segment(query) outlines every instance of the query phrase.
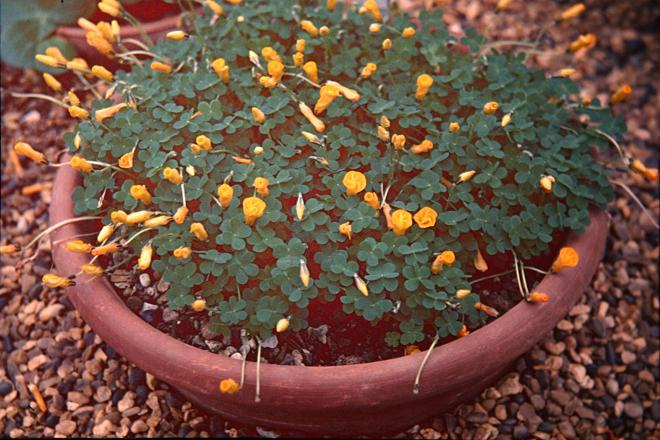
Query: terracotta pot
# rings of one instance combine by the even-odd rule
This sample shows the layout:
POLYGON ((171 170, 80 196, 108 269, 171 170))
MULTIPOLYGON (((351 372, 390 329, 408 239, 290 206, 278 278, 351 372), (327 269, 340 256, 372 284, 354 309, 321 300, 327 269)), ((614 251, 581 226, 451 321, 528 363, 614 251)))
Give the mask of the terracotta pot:
MULTIPOLYGON (((107 65, 113 62, 89 45, 86 41, 86 35, 87 31, 77 26, 60 26, 55 31, 55 35, 61 37, 69 42, 73 45, 80 56, 86 59, 90 65, 95 64, 107 65)), ((176 29, 180 14, 168 16, 155 21, 143 23, 143 27, 145 31, 153 41, 165 36, 166 33, 176 29)), ((131 38, 136 39, 141 41, 141 35, 137 28, 131 25, 124 23, 121 27, 121 35, 122 39, 131 38)), ((132 49, 138 49, 133 45, 128 45, 132 49)))
MULTIPOLYGON (((245 387, 234 395, 223 395, 218 390, 219 381, 224 378, 240 379, 241 362, 190 346, 157 330, 131 312, 106 279, 102 278, 67 289, 67 294, 84 319, 102 339, 136 365, 175 387, 194 402, 209 410, 241 423, 322 435, 343 436, 392 433, 405 429, 426 418, 450 410, 458 404, 473 398, 502 375, 518 357, 530 349, 562 319, 588 286, 603 254, 609 218, 605 212, 594 212, 586 232, 581 236, 571 235, 567 242, 581 255, 579 267, 544 277, 537 290, 550 294, 551 300, 543 304, 520 303, 495 321, 465 337, 435 348, 428 361, 421 377, 421 389, 418 395, 412 393, 414 379, 425 352, 389 360, 347 366, 305 367, 261 364, 261 403, 254 403, 256 363, 247 362, 245 387)), ((72 192, 80 177, 69 167, 63 167, 57 172, 50 211, 51 225, 73 217, 72 192)), ((75 274, 88 257, 81 254, 67 252, 61 243, 53 248, 53 258, 60 275, 75 274)), ((52 241, 62 240, 83 231, 79 223, 62 227, 52 234, 52 241)))

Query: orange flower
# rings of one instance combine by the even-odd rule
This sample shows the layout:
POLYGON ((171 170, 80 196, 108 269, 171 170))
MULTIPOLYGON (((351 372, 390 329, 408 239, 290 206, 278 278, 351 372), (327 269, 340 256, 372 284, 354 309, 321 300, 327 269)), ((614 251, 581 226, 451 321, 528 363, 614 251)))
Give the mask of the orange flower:
POLYGON ((153 216, 153 212, 145 210, 138 211, 128 214, 125 218, 124 223, 130 224, 134 224, 141 223, 148 220, 153 216))
POLYGON ((97 256, 104 255, 116 252, 120 249, 117 243, 109 243, 109 244, 96 247, 94 247, 91 251, 92 256, 97 256))
POLYGON ((118 164, 120 168, 126 169, 130 169, 133 167, 134 155, 134 150, 123 155, 119 158, 118 164))
POLYGON ((150 194, 145 185, 132 185, 130 188, 130 195, 135 199, 147 205, 151 204, 152 200, 151 194, 150 194))
POLYGON ((14 145, 14 150, 16 154, 24 156, 32 160, 37 163, 45 164, 48 163, 43 153, 37 151, 32 148, 32 146, 24 142, 19 142, 14 145))
POLYGON ((76 57, 66 63, 66 67, 67 69, 84 73, 88 70, 88 65, 86 61, 82 58, 76 57))
POLYGON ((577 266, 579 262, 579 256, 577 252, 574 248, 570 247, 562 247, 559 252, 558 256, 552 265, 551 270, 554 272, 559 272, 564 269, 568 268, 572 268, 577 266))
POLYGON ((499 105, 498 103, 494 101, 489 101, 491 102, 486 103, 483 108, 483 112, 487 114, 494 114, 499 109, 499 105))
POLYGON ((308 20, 302 20, 300 23, 302 29, 308 33, 313 37, 317 37, 318 35, 318 30, 314 24, 310 21, 308 20))
POLYGON ((172 72, 172 66, 169 65, 158 61, 153 61, 150 66, 151 70, 163 73, 168 74, 172 72))
POLYGON ((387 38, 383 40, 381 46, 383 50, 390 50, 392 47, 392 43, 391 39, 387 38))
POLYGON ((289 320, 285 318, 282 318, 277 322, 276 327, 276 331, 277 333, 281 333, 285 331, 289 328, 289 320))
POLYGON ((470 334, 470 333, 466 325, 463 325, 462 327, 457 334, 457 337, 464 337, 470 334))
POLYGON ((370 206, 375 209, 379 209, 380 205, 378 198, 378 195, 374 192, 366 192, 364 196, 364 201, 370 206))
POLYGON ((325 83, 327 84, 320 88, 320 94, 319 98, 316 103, 314 108, 314 112, 318 115, 325 111, 329 106, 340 94, 340 90, 335 86, 325 83))
POLYGON ((571 19, 576 17, 583 13, 587 9, 583 3, 578 3, 564 10, 559 16, 559 20, 563 21, 571 19))
POLYGON ((456 291, 456 296, 458 299, 462 299, 470 295, 471 291, 468 289, 460 289, 456 291))
POLYGON ((455 133, 459 131, 460 130, 460 126, 459 123, 455 122, 451 122, 449 125, 449 131, 453 133, 455 133))
POLYGON ((197 239, 201 241, 204 241, 208 239, 208 234, 204 227, 202 223, 196 222, 191 224, 190 228, 190 232, 194 234, 197 239))
POLYGON ((61 67, 61 66, 57 59, 51 56, 46 55, 42 54, 37 54, 36 56, 35 54, 35 59, 41 63, 46 65, 50 67, 56 68, 61 67))
POLYGON ((392 213, 391 222, 392 220, 393 231, 395 234, 400 236, 405 235, 406 231, 412 226, 412 215, 404 209, 398 209, 392 213))
POLYGON ((370 13, 373 18, 377 21, 381 21, 382 19, 382 15, 380 11, 377 3, 376 0, 366 0, 363 4, 364 9, 365 8, 366 12, 370 13))
POLYGON ((412 27, 406 27, 402 32, 402 34, 401 34, 403 38, 409 38, 413 37, 416 33, 415 29, 412 27))
POLYGON ((85 159, 81 157, 76 155, 71 158, 70 163, 71 166, 78 171, 85 173, 91 172, 93 169, 92 165, 85 159))
POLYGON ((264 122, 265 118, 265 113, 264 115, 263 111, 256 107, 252 107, 251 110, 252 115, 255 121, 255 122, 260 123, 264 122))
POLYGON ((269 180, 263 177, 258 177, 253 181, 253 186, 256 190, 258 194, 264 197, 268 196, 269 192, 268 185, 269 187, 269 180))
MULTIPOLYGON (((111 212, 110 216, 113 223, 126 223, 127 221, 127 213, 122 210, 117 210, 119 211, 115 211, 111 212)), ((105 240, 101 240, 99 241, 103 241, 105 240)))
POLYGON ((474 304, 475 309, 476 309, 485 313, 489 316, 495 318, 499 316, 499 312, 495 309, 487 305, 480 303, 482 302, 478 302, 474 304))
POLYGON ((392 137, 391 141, 395 149, 403 149, 405 145, 406 141, 406 139, 405 135, 401 134, 393 134, 392 137))
POLYGON ((192 310, 196 312, 200 312, 206 309, 206 301, 203 299, 198 299, 193 302, 191 306, 192 310))
POLYGON ((319 118, 315 116, 311 109, 305 103, 301 101, 299 104, 299 108, 301 112, 308 120, 310 122, 317 132, 323 132, 325 129, 325 124, 319 118))
POLYGON ((67 251, 71 252, 84 253, 90 253, 92 249, 92 245, 81 240, 72 240, 67 242, 65 247, 67 251))
POLYGON ((68 107, 68 111, 71 117, 77 118, 83 120, 85 120, 89 118, 89 113, 85 110, 78 106, 74 105, 68 107))
POLYGON ((423 229, 432 227, 435 225, 437 217, 437 212, 433 209, 429 207, 423 207, 413 217, 418 226, 423 229))
POLYGON ((62 90, 62 84, 49 73, 43 73, 43 78, 47 86, 53 90, 57 92, 62 90))
POLYGON ((432 142, 429 140, 425 139, 419 144, 415 145, 411 147, 410 151, 415 154, 422 154, 428 152, 432 150, 434 146, 432 142))
POLYGON ((217 15, 220 16, 224 15, 224 8, 220 5, 214 0, 205 0, 206 5, 217 15))
POLYGON ((163 177, 167 180, 176 185, 178 185, 182 183, 182 176, 179 172, 179 171, 173 168, 169 167, 165 167, 163 170, 163 177))
POLYGON ((180 30, 176 30, 174 31, 169 32, 166 34, 166 38, 171 39, 177 41, 181 41, 188 38, 190 36, 185 32, 180 30))
POLYGON ((545 293, 539 292, 531 292, 528 298, 529 303, 530 302, 540 302, 544 303, 549 301, 549 297, 550 296, 545 293))
POLYGON ((102 275, 104 271, 102 267, 96 265, 91 263, 86 263, 81 266, 81 271, 86 274, 92 276, 98 276, 102 275))
POLYGON ((295 48, 296 52, 304 52, 306 43, 306 40, 304 39, 297 39, 296 41, 295 48))
POLYGON ((450 251, 444 251, 437 255, 435 259, 432 264, 432 272, 437 275, 441 270, 444 265, 452 265, 455 261, 455 255, 453 251, 449 250, 450 251))
POLYGON ((611 97, 610 101, 611 105, 615 105, 627 99, 631 95, 632 91, 632 87, 628 84, 622 84, 611 97))
POLYGON ((317 64, 313 61, 309 61, 303 65, 303 69, 305 73, 313 82, 318 83, 319 81, 317 64))
POLYGON ((297 52, 292 55, 293 62, 296 67, 302 67, 304 63, 304 54, 301 52, 297 52))
POLYGON ((187 247, 177 247, 179 248, 174 249, 173 254, 174 257, 178 259, 182 259, 189 258, 192 253, 192 252, 191 248, 187 247))
POLYGON ((248 197, 243 200, 242 206, 246 224, 253 225, 258 218, 262 217, 266 208, 266 203, 262 200, 256 197, 248 197))
POLYGON ((50 273, 43 275, 42 279, 42 283, 46 286, 50 288, 54 288, 67 287, 74 284, 73 281, 69 278, 50 273))
POLYGON ((12 244, 9 244, 5 245, 0 245, 0 255, 11 255, 17 252, 19 248, 16 245, 12 244))
POLYGON ((482 272, 484 272, 488 270, 488 266, 479 249, 477 249, 477 253, 474 259, 473 263, 476 269, 482 272))
POLYGON ((154 217, 144 221, 143 223, 145 227, 149 228, 153 228, 167 225, 170 221, 172 219, 170 216, 164 215, 159 215, 161 216, 154 217))
POLYGON ((189 211, 187 207, 186 206, 182 206, 177 209, 177 210, 173 217, 174 221, 178 224, 182 224, 187 216, 189 211))
POLYGON ((417 77, 417 83, 416 100, 421 101, 427 94, 434 81, 430 75, 426 74, 423 74, 417 77))
POLYGON ((588 33, 590 34, 585 34, 581 35, 575 40, 570 44, 568 50, 571 52, 575 52, 583 48, 590 49, 594 47, 597 41, 596 36, 592 33, 588 33))
POLYGON ((224 183, 217 187, 217 193, 220 203, 223 208, 227 208, 230 205, 234 190, 229 184, 224 183))
POLYGON ((95 32, 91 31, 86 33, 86 40, 87 44, 95 48, 99 52, 109 57, 111 57, 113 53, 113 49, 111 44, 104 38, 102 34, 95 32))
POLYGON ((128 106, 126 103, 121 103, 102 109, 97 110, 95 113, 95 119, 99 122, 101 122, 107 118, 112 117, 122 109, 128 106))
POLYGON ((346 189, 347 195, 351 196, 357 194, 366 188, 366 176, 362 173, 358 171, 348 171, 344 176, 342 182, 346 189))
POLYGON ((225 60, 222 58, 217 58, 212 62, 211 66, 215 72, 222 81, 226 84, 229 82, 229 68, 226 64, 225 60))
POLYGON ((207 136, 203 135, 198 135, 200 136, 197 136, 195 141, 198 146, 205 151, 208 151, 212 149, 212 145, 211 141, 207 136))
POLYGON ((153 253, 153 247, 150 245, 145 245, 142 249, 138 261, 138 267, 142 270, 146 270, 150 267, 152 259, 153 253))
POLYGON ((59 63, 66 64, 67 60, 63 55, 58 47, 52 46, 45 49, 45 55, 50 56, 56 59, 59 63))
POLYGON ((306 287, 309 287, 310 281, 310 275, 308 267, 304 259, 300 258, 300 265, 299 276, 303 285, 306 287))
POLYGON ((279 83, 280 82, 284 72, 284 66, 280 61, 274 60, 276 61, 270 61, 269 60, 267 69, 269 74, 273 79, 279 83))
POLYGON ((339 225, 339 232, 344 235, 351 241, 352 227, 350 222, 346 222, 339 225))
POLYGON ((344 86, 337 82, 333 81, 327 81, 326 84, 332 86, 336 87, 343 96, 350 101, 355 102, 360 100, 360 94, 355 90, 344 86))
POLYGON ((545 175, 540 178, 540 179, 539 183, 543 190, 544 190, 549 193, 553 192, 552 191, 552 187, 556 180, 553 176, 549 175, 545 175))
POLYGON ((409 345, 404 347, 404 355, 407 356, 420 352, 420 350, 418 346, 416 345, 409 345))
POLYGON ((377 65, 374 63, 367 63, 363 69, 362 70, 360 74, 361 77, 366 79, 373 75, 377 70, 377 65))

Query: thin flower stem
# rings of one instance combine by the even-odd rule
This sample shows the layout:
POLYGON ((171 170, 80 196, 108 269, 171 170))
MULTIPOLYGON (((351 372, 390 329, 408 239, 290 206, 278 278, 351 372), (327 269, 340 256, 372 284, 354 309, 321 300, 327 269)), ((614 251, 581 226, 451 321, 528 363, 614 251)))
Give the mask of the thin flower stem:
POLYGON ((245 372, 247 357, 249 347, 248 345, 248 349, 243 349, 242 352, 242 362, 241 369, 240 382, 239 389, 242 389, 244 384, 245 376, 245 372))
POLYGON ((144 50, 149 50, 149 46, 146 45, 140 41, 136 39, 130 38, 126 38, 121 41, 125 43, 130 43, 135 45, 139 47, 144 50))
POLYGON ((121 54, 117 54, 117 56, 122 57, 133 55, 142 55, 149 56, 156 59, 166 62, 168 61, 167 59, 161 56, 148 51, 142 50, 134 50, 126 52, 125 52, 121 54))
POLYGON ((320 88, 321 86, 318 84, 312 81, 301 74, 295 74, 286 72, 285 71, 284 76, 288 76, 298 78, 305 81, 316 88, 320 88))
POLYGON ((143 41, 150 47, 153 46, 153 42, 150 38, 146 33, 142 25, 133 15, 129 13, 124 9, 122 9, 122 13, 124 17, 128 21, 137 28, 143 41))
POLYGON ((43 99, 54 103, 64 108, 68 108, 68 105, 50 96, 44 94, 32 93, 24 93, 12 92, 9 94, 13 97, 22 98, 34 98, 43 99))
POLYGON ((29 243, 23 249, 23 251, 29 248, 39 241, 42 237, 63 226, 74 223, 84 221, 95 220, 99 220, 104 218, 100 216, 82 216, 84 217, 69 218, 71 219, 64 220, 46 229, 39 234, 29 243))
POLYGON ((94 95, 97 99, 102 100, 103 98, 98 92, 84 76, 84 75, 77 71, 74 71, 74 73, 78 78, 94 95))
POLYGON ((613 183, 623 188, 626 193, 635 201, 642 210, 645 215, 650 219, 652 223, 656 228, 656 229, 660 229, 660 227, 652 215, 647 209, 641 201, 632 191, 626 184, 618 180, 612 180, 612 184, 613 183))
POLYGON ((526 279, 525 271, 525 267, 523 262, 519 260, 520 269, 520 273, 523 283, 524 288, 526 293, 525 298, 526 300, 529 296, 529 290, 526 279))
POLYGON ((257 337, 257 356, 256 377, 256 381, 255 396, 254 401, 257 403, 261 401, 260 392, 260 374, 261 352, 261 340, 257 337))
POLYGON ((531 266, 524 266, 525 269, 534 271, 535 272, 545 275, 548 275, 552 272, 542 270, 538 268, 531 266))
POLYGON ((524 299, 525 298, 526 298, 522 285, 518 265, 518 259, 516 254, 515 251, 511 251, 513 252, 514 260, 514 269, 516 274, 517 284, 520 292, 524 299))
POLYGON ((483 281, 494 278, 514 272, 515 269, 511 269, 506 271, 491 275, 475 279, 475 280, 468 282, 472 285, 480 282, 483 281))
POLYGON ((140 235, 151 230, 156 230, 156 228, 146 228, 141 230, 136 233, 125 242, 121 245, 125 247, 126 246, 136 238, 140 235))
POLYGON ((413 387, 413 394, 419 394, 420 382, 421 375, 424 367, 427 361, 430 356, 431 352, 439 340, 439 336, 437 333, 432 342, 421 363, 416 376, 413 387))
POLYGON ((619 144, 613 137, 606 133, 598 129, 593 128, 585 130, 589 132, 591 131, 595 133, 608 140, 617 150, 620 156, 626 167, 630 167, 630 157, 624 153, 623 149, 619 144))

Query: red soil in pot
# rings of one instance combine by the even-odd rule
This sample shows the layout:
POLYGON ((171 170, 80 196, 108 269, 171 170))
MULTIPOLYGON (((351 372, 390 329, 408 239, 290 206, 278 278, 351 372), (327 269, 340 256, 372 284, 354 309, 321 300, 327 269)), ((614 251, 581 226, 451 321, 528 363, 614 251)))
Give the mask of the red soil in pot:
MULTIPOLYGON (((218 390, 219 380, 229 377, 239 380, 241 362, 190 346, 158 331, 130 311, 105 278, 99 278, 67 289, 67 294, 84 319, 104 341, 141 368, 175 387, 199 405, 241 423, 323 435, 348 436, 397 432, 433 415, 444 412, 475 396, 492 383, 521 355, 527 351, 562 319, 590 282, 603 253, 609 221, 606 212, 594 212, 586 232, 581 236, 571 235, 566 242, 580 253, 580 266, 544 278, 536 289, 550 294, 551 300, 543 304, 529 304, 522 302, 493 322, 465 337, 437 347, 430 356, 422 375, 420 394, 412 393, 413 381, 425 352, 389 360, 354 365, 325 367, 303 367, 261 364, 261 403, 254 403, 256 363, 247 362, 245 388, 233 395, 223 395, 218 390)), ((78 174, 68 166, 57 172, 50 211, 51 225, 74 216, 71 193, 80 180, 78 174)), ((65 239, 83 230, 82 224, 71 224, 56 230, 51 236, 53 242, 62 241, 53 247, 53 259, 61 276, 74 274, 89 257, 64 250, 65 239)))

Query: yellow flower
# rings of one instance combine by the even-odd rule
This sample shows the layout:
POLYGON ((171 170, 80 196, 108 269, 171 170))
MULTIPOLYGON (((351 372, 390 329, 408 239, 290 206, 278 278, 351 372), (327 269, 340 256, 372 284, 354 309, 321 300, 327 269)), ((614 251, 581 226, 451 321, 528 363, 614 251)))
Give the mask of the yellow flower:
POLYGON ((261 76, 259 79, 259 83, 264 87, 270 89, 275 87, 278 85, 278 81, 273 78, 269 76, 261 76))
POLYGON ((239 391, 240 390, 240 386, 237 382, 232 379, 225 379, 220 382, 219 389, 221 393, 226 394, 233 394, 239 391))
POLYGON ((70 70, 77 71, 83 73, 87 71, 88 70, 88 66, 87 62, 83 59, 78 57, 76 57, 66 63, 66 68, 70 70))
POLYGON ((92 245, 81 240, 72 240, 67 242, 65 247, 67 251, 71 252, 84 253, 90 253, 92 249, 92 245))
POLYGON ((583 13, 587 9, 583 3, 578 3, 566 9, 560 14, 559 19, 563 21, 571 19, 576 17, 583 13))
POLYGON ((366 297, 368 297, 369 292, 368 291, 368 287, 366 282, 356 273, 353 275, 355 282, 356 286, 360 293, 366 297))
POLYGON ((265 118, 263 111, 256 107, 252 107, 251 110, 252 115, 254 119, 257 123, 261 123, 264 122, 265 118))
POLYGON ((191 224, 190 228, 190 232, 194 234, 197 239, 201 241, 204 241, 208 239, 208 234, 204 227, 202 223, 196 222, 191 224))
POLYGON ((24 142, 19 142, 14 145, 14 150, 16 154, 24 156, 28 158, 37 163, 45 164, 48 163, 43 153, 37 151, 32 148, 32 146, 24 142))
POLYGON ((415 29, 412 27, 406 27, 401 34, 403 38, 409 38, 413 37, 416 33, 415 29))
POLYGON ((150 66, 151 70, 163 73, 168 74, 172 72, 172 67, 168 64, 163 63, 158 61, 153 61, 150 66))
POLYGON ((135 199, 147 205, 151 204, 152 200, 151 194, 150 194, 145 185, 132 185, 130 188, 130 195, 135 199))
POLYGON ((198 299, 192 302, 191 309, 195 312, 200 312, 206 309, 206 301, 203 299, 198 299))
POLYGON ((576 70, 573 68, 563 68, 558 71, 557 76, 564 77, 570 77, 576 70))
POLYGON ((111 219, 113 223, 126 223, 128 218, 127 213, 122 210, 117 210, 119 211, 115 211, 111 212, 111 219))
POLYGON ((316 62, 312 61, 309 61, 303 65, 303 69, 306 74, 313 82, 318 83, 319 81, 318 72, 318 68, 316 62))
POLYGON ((488 266, 479 249, 477 249, 477 254, 474 259, 473 263, 476 269, 482 272, 484 272, 488 270, 488 266))
POLYGON ((590 106, 592 102, 592 99, 588 97, 584 98, 583 98, 581 102, 582 106, 590 106))
POLYGON ((62 90, 62 84, 50 74, 48 73, 43 73, 43 77, 44 81, 48 87, 57 92, 62 90))
POLYGON ((413 217, 418 226, 423 229, 432 227, 435 225, 438 213, 433 209, 429 207, 423 207, 413 217))
POLYGON ((150 245, 146 245, 142 247, 138 262, 138 267, 142 270, 146 270, 150 267, 152 259, 153 253, 153 247, 150 245))
POLYGON ((380 125, 386 129, 390 127, 391 123, 387 116, 383 115, 382 115, 380 119, 380 125))
POLYGON ((121 168, 126 169, 130 169, 133 167, 134 155, 134 151, 133 151, 126 153, 119 158, 118 165, 121 168))
POLYGON ((220 79, 226 84, 229 82, 229 68, 226 64, 225 60, 222 58, 217 58, 212 62, 211 66, 220 79))
POLYGON ((86 43, 93 47, 99 52, 109 57, 111 57, 113 53, 113 49, 111 44, 106 40, 102 34, 95 32, 91 31, 86 33, 86 43))
POLYGON ((80 100, 73 90, 67 92, 67 94, 68 100, 71 105, 76 106, 80 104, 80 100))
POLYGON ((378 23, 372 23, 369 27, 370 34, 371 33, 378 33, 381 29, 381 25, 378 23))
POLYGON ((364 196, 364 201, 370 206, 375 209, 379 209, 380 205, 378 198, 378 195, 374 192, 366 192, 364 196))
POLYGON ((423 75, 418 76, 416 83, 417 83, 416 98, 419 102, 425 97, 428 92, 434 81, 430 75, 426 74, 421 74, 423 75))
POLYGON ((542 189, 549 193, 552 192, 552 187, 556 180, 553 176, 549 175, 545 175, 541 177, 539 182, 542 189))
POLYGON ((336 0, 327 0, 326 4, 326 8, 331 11, 333 11, 336 7, 336 0))
POLYGON ((97 23, 96 27, 98 30, 109 43, 114 43, 116 40, 114 33, 112 29, 112 25, 110 23, 103 21, 101 21, 97 23))
POLYGON ((365 11, 369 12, 376 21, 381 21, 382 19, 382 15, 380 11, 377 3, 376 0, 367 0, 363 3, 363 7, 367 10, 365 11))
POLYGON ((432 264, 432 273, 437 274, 439 273, 444 265, 452 265, 455 261, 455 255, 453 251, 449 250, 450 251, 444 251, 437 255, 432 264))
POLYGON ((377 136, 380 140, 385 142, 389 141, 390 137, 390 134, 388 130, 382 126, 379 125, 377 128, 377 136))
POLYGON ((42 283, 46 286, 50 288, 54 288, 67 287, 74 284, 70 278, 60 276, 52 273, 49 273, 42 276, 42 283))
POLYGON ((545 293, 539 292, 533 292, 529 294, 528 301, 533 303, 540 302, 544 303, 549 301, 549 297, 550 296, 545 293))
POLYGON ((412 215, 404 209, 398 209, 392 213, 391 222, 392 220, 393 231, 395 234, 400 236, 405 235, 406 231, 412 226, 412 215))
POLYGON ((299 192, 295 208, 296 212, 296 217, 297 215, 298 220, 302 220, 304 215, 305 209, 304 199, 303 198, 302 193, 299 192))
POLYGON ((85 173, 91 172, 93 169, 92 165, 85 159, 79 156, 73 156, 70 161, 70 165, 75 169, 78 171, 85 173))
POLYGON ((403 149, 405 145, 406 141, 406 139, 405 135, 401 134, 394 134, 391 139, 392 143, 396 150, 397 149, 403 149))
POLYGON ((102 275, 104 271, 102 267, 96 265, 91 263, 86 263, 81 266, 81 271, 86 274, 92 276, 98 276, 102 275))
POLYGON ((185 39, 189 37, 187 33, 183 31, 179 30, 175 30, 177 31, 171 31, 166 34, 166 38, 168 38, 173 40, 180 41, 185 39))
POLYGON ((203 135, 200 135, 196 137, 195 141, 198 146, 205 151, 208 151, 212 149, 212 145, 211 141, 207 136, 203 135))
POLYGON ((320 88, 320 94, 319 98, 316 103, 314 108, 314 112, 318 115, 325 111, 334 100, 334 99, 340 95, 340 91, 335 85, 326 84, 320 88))
POLYGON ((499 109, 499 105, 496 101, 491 101, 486 103, 483 107, 483 112, 486 114, 494 114, 499 109))
POLYGON ((318 118, 314 114, 311 109, 305 103, 301 101, 299 104, 299 108, 301 112, 313 126, 317 132, 323 132, 325 129, 325 124, 318 118))
POLYGON ((300 259, 300 269, 299 274, 301 281, 305 287, 308 287, 310 283, 310 273, 305 261, 302 259, 300 259))
POLYGON ((99 78, 106 81, 112 81, 113 79, 113 74, 108 70, 104 67, 99 65, 94 65, 91 69, 93 74, 99 78))
POLYGON ((68 61, 63 55, 58 47, 52 46, 45 49, 45 55, 50 56, 56 59, 59 63, 64 64, 68 61))
POLYGON ((474 308, 485 313, 489 316, 495 318, 499 316, 499 312, 495 309, 487 305, 480 303, 482 302, 478 302, 474 304, 474 308))
POLYGON ((350 222, 346 222, 339 225, 339 232, 344 235, 351 241, 352 227, 350 222))
POLYGON ((173 220, 178 224, 182 224, 187 216, 189 211, 187 207, 186 206, 182 206, 178 208, 173 217, 173 220))
POLYGON ((190 247, 179 247, 175 249, 174 248, 173 255, 174 257, 178 259, 183 259, 191 257, 192 251, 190 247))
POLYGON ((510 113, 503 115, 501 122, 501 127, 506 127, 511 121, 511 113, 510 113))
POLYGON ((182 183, 182 177, 178 170, 169 167, 165 167, 163 170, 163 176, 164 178, 172 183, 177 185, 182 183))
POLYGON ((138 211, 128 214, 125 218, 124 223, 130 224, 134 224, 141 223, 148 220, 153 216, 153 212, 145 210, 138 211))
POLYGON ((564 269, 568 268, 572 268, 577 266, 579 262, 579 256, 577 252, 574 248, 570 247, 562 247, 559 252, 558 256, 552 265, 551 270, 554 272, 559 272, 564 269))
POLYGON ((476 174, 476 170, 471 170, 460 173, 459 176, 458 182, 461 183, 466 182, 472 179, 472 177, 476 174))
POLYGON ((262 217, 266 208, 266 203, 262 200, 256 197, 248 197, 243 200, 242 206, 246 224, 253 225, 258 218, 262 217))
POLYGON ((366 176, 362 173, 358 171, 348 171, 344 176, 342 182, 346 189, 347 195, 350 196, 355 195, 365 189, 366 185, 366 176))
POLYGON ((91 254, 94 256, 99 256, 108 254, 116 252, 120 249, 117 243, 110 243, 108 244, 92 248, 91 254))
POLYGON ((85 120, 89 118, 89 113, 85 110, 82 108, 75 105, 68 107, 68 111, 71 117, 78 118, 82 120, 85 120))
POLYGON ((101 2, 99 3, 98 4, 98 9, 107 14, 114 17, 118 17, 120 14, 120 8, 115 7, 113 4, 106 2, 101 2))
POLYGON ((630 165, 633 170, 645 176, 647 180, 652 182, 658 180, 659 174, 658 169, 654 168, 648 168, 638 159, 634 159, 630 165))
POLYGON ((264 197, 268 196, 269 192, 268 186, 269 182, 266 178, 262 177, 258 177, 253 181, 253 186, 256 190, 258 194, 264 197))
POLYGON ((39 54, 38 54, 33 57, 37 60, 37 61, 50 67, 62 67, 60 62, 54 57, 52 57, 47 55, 39 54))
POLYGON ((277 322, 276 327, 276 331, 277 333, 281 333, 287 330, 289 326, 289 320, 285 318, 282 318, 277 322))
POLYGON ((121 103, 102 109, 97 110, 95 113, 95 119, 99 122, 101 122, 107 118, 114 116, 117 113, 124 108, 127 107, 127 103, 121 103))
POLYGON ((16 245, 12 244, 8 244, 6 245, 0 245, 0 255, 11 255, 17 252, 18 251, 18 247, 16 245))
MULTIPOLYGON (((100 244, 110 238, 114 231, 114 225, 112 224, 107 224, 109 225, 104 225, 99 232, 97 236, 97 240, 100 244)), ((118 212, 122 212, 124 211, 120 211, 118 212)))
POLYGON ((304 39, 297 39, 295 46, 296 53, 297 52, 304 52, 306 43, 306 40, 304 39))
POLYGON ((163 226, 167 225, 170 221, 172 217, 165 215, 159 215, 161 216, 154 217, 144 221, 144 226, 150 228, 163 226))
POLYGON ((224 14, 224 8, 214 0, 205 0, 206 5, 211 9, 213 13, 219 16, 225 15, 224 14))
POLYGON ((462 299, 468 296, 472 292, 468 289, 460 289, 456 291, 456 296, 458 299, 462 299))
POLYGON ((425 139, 419 144, 415 145, 411 147, 410 151, 415 154, 422 154, 428 152, 432 150, 434 146, 432 142, 429 140, 425 139))
POLYGON ((610 101, 611 105, 615 105, 627 99, 631 95, 632 91, 632 87, 628 84, 622 84, 611 97, 610 101))
POLYGON ((310 142, 319 144, 319 145, 323 143, 321 141, 315 134, 305 131, 301 131, 301 134, 310 142))
POLYGON ((230 204, 233 196, 233 187, 226 183, 222 183, 224 184, 219 185, 217 189, 217 193, 220 203, 223 208, 227 208, 230 204))
POLYGON ((344 86, 337 82, 333 81, 327 81, 326 84, 332 86, 336 87, 343 96, 350 101, 355 102, 360 100, 360 94, 355 90, 344 86))
POLYGON ((588 33, 590 34, 585 34, 581 35, 575 40, 570 44, 568 50, 571 52, 575 52, 579 50, 584 48, 588 50, 594 47, 597 41, 596 36, 592 33, 588 33))
POLYGON ((421 352, 421 351, 417 345, 406 345, 404 349, 404 356, 409 356, 413 354, 421 352))
POLYGON ((280 82, 284 72, 284 65, 280 61, 274 60, 276 61, 269 61, 267 68, 269 74, 275 81, 280 82))
POLYGON ((460 126, 459 123, 455 122, 451 122, 449 125, 449 131, 453 133, 455 133, 459 131, 460 130, 460 126))
POLYGON ((304 54, 301 52, 295 52, 292 57, 294 65, 297 67, 302 67, 304 63, 304 54))
POLYGON ((377 71, 377 65, 374 63, 367 63, 360 73, 360 76, 365 79, 370 77, 370 76, 377 71))
POLYGON ((308 33, 313 37, 317 37, 318 35, 318 30, 314 24, 310 21, 308 20, 302 20, 300 23, 302 29, 308 33))
POLYGON ((74 138, 74 146, 76 150, 79 150, 81 145, 82 139, 79 133, 76 133, 76 134, 74 138))
POLYGON ((325 36, 329 35, 330 31, 328 27, 326 26, 321 26, 323 27, 319 28, 319 33, 321 36, 325 36))
POLYGON ((381 45, 382 49, 386 51, 391 49, 392 47, 392 43, 391 39, 387 38, 383 40, 381 45))
POLYGON ((513 0, 499 0, 496 7, 496 12, 499 12, 507 8, 511 2, 513 0))

